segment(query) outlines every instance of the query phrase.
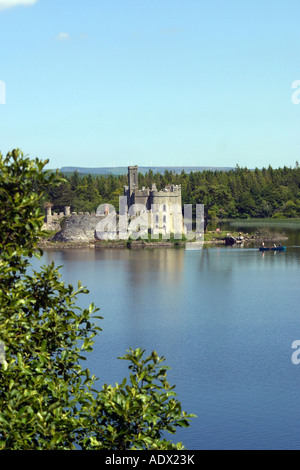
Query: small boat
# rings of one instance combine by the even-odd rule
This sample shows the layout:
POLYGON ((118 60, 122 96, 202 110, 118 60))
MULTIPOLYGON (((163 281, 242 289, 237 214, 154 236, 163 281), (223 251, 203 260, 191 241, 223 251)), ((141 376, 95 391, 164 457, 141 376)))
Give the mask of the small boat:
POLYGON ((286 246, 279 246, 277 247, 259 247, 259 251, 284 251, 285 253, 286 249, 286 246))

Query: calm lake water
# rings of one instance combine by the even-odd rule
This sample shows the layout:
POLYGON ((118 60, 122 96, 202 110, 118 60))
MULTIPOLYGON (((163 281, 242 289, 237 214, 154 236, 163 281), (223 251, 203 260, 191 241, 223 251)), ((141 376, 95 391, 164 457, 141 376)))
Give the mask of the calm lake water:
POLYGON ((99 379, 99 384, 120 382, 127 373, 126 362, 117 360, 128 348, 144 347, 149 354, 153 350, 166 357, 166 364, 170 366, 169 381, 177 386, 175 390, 186 411, 196 414, 189 429, 179 430, 175 436, 167 435, 175 442, 182 441, 188 449, 300 449, 300 367, 292 364, 292 342, 300 339, 300 240, 298 241, 298 226, 283 229, 290 234, 287 253, 260 253, 256 248, 230 247, 209 247, 196 252, 182 249, 100 250, 83 249, 60 252, 45 251, 42 261, 45 265, 53 261, 58 265, 65 265, 61 270, 64 282, 76 285, 79 279, 89 288, 90 294, 79 297, 79 304, 84 307, 93 302, 101 308, 100 314, 105 318, 100 324, 103 329, 95 343, 94 350, 86 364, 99 379))

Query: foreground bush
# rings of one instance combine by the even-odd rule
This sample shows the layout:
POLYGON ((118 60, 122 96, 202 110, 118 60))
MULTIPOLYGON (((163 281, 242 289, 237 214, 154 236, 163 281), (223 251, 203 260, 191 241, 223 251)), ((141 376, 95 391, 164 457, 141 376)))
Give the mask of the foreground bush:
POLYGON ((41 268, 40 272, 33 271, 30 265, 30 258, 42 255, 37 248, 38 239, 42 234, 43 215, 40 210, 43 191, 63 184, 59 175, 44 170, 46 162, 37 159, 33 161, 15 149, 4 158, 0 156, 0 341, 5 350, 5 357, 0 356, 0 448, 5 450, 96 449, 163 449, 182 448, 181 444, 176 445, 165 439, 165 431, 174 433, 177 427, 187 427, 192 416, 183 412, 173 390, 166 378, 167 367, 163 366, 164 358, 159 358, 155 352, 145 359, 143 349, 129 350, 122 359, 129 361, 130 377, 114 387, 105 385, 98 391, 95 386, 97 380, 82 364, 86 354, 91 352, 95 336, 102 330, 94 322, 102 318, 97 315, 98 309, 93 304, 84 310, 76 305, 77 296, 89 292, 79 283, 76 289, 62 282, 59 271, 53 264, 41 268))

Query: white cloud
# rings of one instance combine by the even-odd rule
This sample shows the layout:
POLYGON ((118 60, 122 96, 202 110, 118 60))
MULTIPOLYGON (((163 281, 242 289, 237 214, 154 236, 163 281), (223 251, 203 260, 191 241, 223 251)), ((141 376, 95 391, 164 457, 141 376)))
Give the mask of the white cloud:
POLYGON ((80 40, 84 40, 88 38, 88 35, 85 33, 77 34, 77 35, 72 37, 69 32, 60 32, 54 36, 54 39, 61 42, 73 40, 79 39, 80 40))
POLYGON ((39 0, 0 0, 0 10, 9 8, 17 6, 30 6, 35 4, 39 0))
POLYGON ((66 32, 61 32, 55 36, 55 39, 62 42, 65 41, 67 41, 71 39, 70 36, 70 34, 66 32))

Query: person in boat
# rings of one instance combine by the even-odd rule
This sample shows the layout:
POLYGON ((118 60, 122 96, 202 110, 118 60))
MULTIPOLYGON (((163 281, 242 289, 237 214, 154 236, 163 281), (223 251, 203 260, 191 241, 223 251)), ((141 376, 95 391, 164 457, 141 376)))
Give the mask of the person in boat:
POLYGON ((262 247, 265 247, 265 243, 263 241, 262 243, 262 247))
POLYGON ((276 248, 276 244, 274 244, 274 248, 276 248))

